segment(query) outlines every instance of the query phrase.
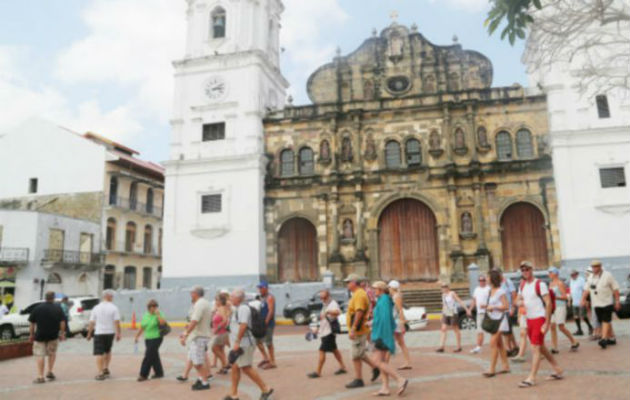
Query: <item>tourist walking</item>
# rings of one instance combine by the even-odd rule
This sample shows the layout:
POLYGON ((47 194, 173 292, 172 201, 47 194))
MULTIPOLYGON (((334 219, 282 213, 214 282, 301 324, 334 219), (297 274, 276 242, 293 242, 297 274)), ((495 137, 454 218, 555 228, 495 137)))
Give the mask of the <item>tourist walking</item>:
MULTIPOLYGON (((595 311, 595 307, 591 298, 590 294, 586 294, 586 304, 585 308, 590 312, 591 316, 593 331, 592 335, 590 335, 589 340, 593 341, 597 341, 601 339, 602 331, 601 324, 598 319, 595 311)), ((588 266, 586 272, 586 282, 583 289, 584 291, 588 285, 588 281, 593 274, 592 266, 588 266)), ((582 298, 579 303, 582 304, 582 298)))
POLYGON ((224 397, 224 400, 238 400, 238 388, 241 376, 241 370, 260 388, 261 392, 260 400, 265 400, 269 399, 273 393, 273 389, 266 385, 256 370, 252 368, 254 351, 256 347, 255 340, 251 331, 252 327, 252 311, 248 305, 244 304, 245 294, 243 290, 236 290, 232 292, 230 300, 235 308, 232 318, 231 326, 230 330, 232 337, 233 346, 229 357, 231 364, 231 388, 230 395, 224 397))
POLYGON ((348 373, 341 354, 337 347, 336 338, 336 334, 340 333, 340 328, 338 320, 341 310, 339 304, 331 297, 329 289, 322 289, 319 294, 322 304, 322 309, 320 313, 320 318, 318 332, 321 340, 321 344, 319 350, 319 357, 316 371, 306 375, 310 378, 317 378, 321 377, 323 367, 326 357, 326 353, 332 353, 339 364, 339 369, 333 374, 338 375, 348 373))
POLYGON ((265 337, 257 340, 257 346, 263 356, 263 360, 259 363, 258 367, 265 369, 271 369, 276 368, 275 356, 273 342, 273 337, 275 326, 275 298, 269 291, 268 281, 261 281, 257 286, 259 290, 261 305, 261 315, 265 320, 266 326, 265 337))
POLYGON ((588 317, 587 308, 581 305, 582 296, 586 282, 575 268, 571 273, 569 285, 574 319, 577 329, 573 334, 575 336, 580 336, 584 335, 581 324, 582 319, 584 321, 588 328, 589 337, 594 332, 588 317))
POLYGON ((394 304, 393 311, 393 315, 396 325, 394 336, 396 342, 401 349, 405 363, 397 369, 401 370, 408 370, 412 369, 409 351, 406 345, 404 336, 406 331, 407 322, 404 315, 403 298, 400 288, 400 282, 393 280, 388 283, 389 292, 394 304))
POLYGON ((219 370, 219 374, 225 374, 229 371, 228 364, 225 352, 225 347, 230 345, 228 328, 229 326, 232 312, 231 307, 229 304, 229 295, 220 292, 216 297, 215 302, 215 309, 212 319, 212 326, 213 336, 211 344, 211 348, 214 355, 221 363, 221 369, 219 370))
POLYGON ((525 261, 520 264, 520 268, 522 276, 518 298, 518 304, 524 306, 527 318, 527 329, 528 335, 532 348, 533 357, 531 371, 527 378, 520 383, 518 387, 527 388, 534 386, 537 374, 543 357, 547 359, 551 365, 554 371, 548 378, 548 380, 559 380, 563 379, 563 371, 558 364, 553 356, 546 347, 544 343, 544 337, 549 329, 552 310, 552 304, 547 285, 539 279, 535 279, 533 273, 533 265, 530 261, 525 261))
POLYGON ((88 341, 94 338, 93 347, 93 355, 96 356, 96 362, 98 373, 94 379, 101 381, 111 376, 109 368, 112 356, 111 352, 114 340, 120 341, 121 337, 120 314, 117 306, 113 304, 114 291, 106 289, 103 293, 103 300, 97 305, 91 311, 87 337, 88 341))
POLYGON ((45 383, 47 379, 52 381, 56 379, 53 369, 56 359, 56 354, 59 340, 65 340, 66 324, 63 312, 59 305, 54 303, 55 295, 54 291, 45 293, 45 301, 35 307, 29 316, 28 321, 30 322, 29 341, 33 343, 33 354, 36 359, 37 370, 38 374, 33 383, 38 384, 45 383), (48 359, 48 373, 44 376, 46 356, 48 359))
POLYGON ((207 361, 207 350, 211 334, 210 330, 211 320, 211 304, 203 297, 206 291, 200 286, 194 286, 190 293, 193 308, 190 322, 180 337, 180 342, 184 347, 188 338, 190 338, 188 352, 188 356, 197 372, 198 380, 190 387, 194 391, 210 389, 209 378, 210 373, 207 361))
POLYGON ((496 268, 501 277, 501 287, 504 291, 508 300, 509 308, 506 312, 508 319, 508 330, 502 333, 505 347, 509 357, 516 355, 519 351, 513 332, 512 326, 517 322, 517 306, 516 304, 517 292, 511 279, 505 278, 501 269, 496 268))
POLYGON ((373 394, 376 396, 389 396, 389 377, 396 379, 398 385, 398 389, 397 393, 399 396, 403 394, 408 384, 408 380, 399 375, 395 369, 389 365, 387 361, 390 355, 395 353, 395 349, 394 332, 396 328, 396 324, 393 315, 394 304, 388 292, 388 287, 386 283, 381 281, 377 281, 372 286, 375 290, 376 304, 373 310, 373 319, 371 335, 371 340, 374 346, 372 357, 372 363, 381 371, 382 383, 380 390, 373 394))
POLYGON ((436 351, 441 354, 445 349, 446 338, 448 327, 452 328, 455 334, 457 346, 454 351, 455 353, 462 352, 461 341, 461 333, 459 327, 458 309, 457 305, 459 304, 462 308, 467 309, 465 305, 456 293, 450 289, 448 284, 444 283, 441 285, 442 297, 442 313, 440 339, 440 346, 436 351))
POLYGON ((501 271, 495 270, 491 270, 489 274, 490 284, 490 290, 486 303, 480 306, 485 310, 484 317, 486 319, 487 325, 482 319, 482 325, 491 336, 490 340, 491 356, 489 370, 482 374, 488 378, 496 376, 496 366, 499 356, 503 367, 499 374, 505 374, 510 372, 506 349, 503 343, 502 335, 509 330, 508 314, 506 312, 509 308, 508 296, 502 287, 501 271))
POLYGON ((160 326, 166 325, 166 321, 163 313, 159 310, 157 301, 152 299, 147 304, 147 310, 143 315, 138 331, 135 336, 134 342, 138 343, 140 337, 144 332, 145 342, 145 352, 137 381, 141 382, 145 381, 149 378, 149 374, 152 368, 154 373, 151 379, 157 379, 165 377, 159 353, 159 349, 163 341, 160 329, 160 326))
POLYGON ((557 330, 559 330, 571 341, 571 351, 576 351, 580 344, 571 334, 569 330, 565 327, 567 311, 567 305, 569 297, 564 284, 559 278, 559 270, 555 267, 550 267, 548 271, 550 279, 549 289, 553 291, 555 295, 555 310, 553 313, 551 320, 551 335, 552 343, 551 354, 559 354, 558 345, 558 337, 557 330))
POLYGON ((589 278, 586 284, 581 303, 582 306, 586 306, 586 297, 590 295, 597 318, 602 327, 601 334, 601 338, 598 343, 603 350, 609 345, 615 345, 616 341, 612 332, 612 328, 611 324, 613 311, 619 311, 621 307, 620 300, 619 286, 617 282, 610 272, 604 270, 600 261, 592 261, 591 266, 593 273, 589 278))
POLYGON ((472 314, 472 310, 476 308, 476 327, 477 337, 476 346, 469 353, 475 354, 480 352, 483 345, 484 337, 484 332, 482 328, 482 323, 486 310, 481 306, 487 303, 487 302, 490 291, 490 287, 487 285, 487 281, 485 275, 480 275, 478 279, 478 286, 475 288, 469 308, 467 309, 467 313, 470 317, 472 314))
MULTIPOLYGON (((187 359, 183 374, 177 376, 176 379, 178 382, 183 383, 187 381, 189 377, 190 373, 193 368, 193 364, 191 360, 189 355, 190 351, 190 338, 187 341, 187 359)), ((204 365, 210 373, 211 370, 210 358, 206 349, 204 356, 204 365)), ((192 304, 188 311, 186 320, 190 322, 184 327, 185 331, 189 327, 192 314, 193 310, 194 303, 191 302, 192 304)), ((209 379, 213 376, 210 374, 209 379)))
POLYGON ((347 285, 347 289, 352 293, 350 300, 348 304, 346 322, 348 326, 348 336, 351 342, 351 355, 356 378, 345 386, 347 389, 364 387, 364 382, 362 378, 362 363, 368 364, 372 369, 372 382, 378 378, 380 371, 373 363, 367 355, 367 343, 370 330, 367 322, 367 318, 370 307, 370 302, 367 293, 360 285, 361 278, 356 273, 350 273, 344 281, 347 285))

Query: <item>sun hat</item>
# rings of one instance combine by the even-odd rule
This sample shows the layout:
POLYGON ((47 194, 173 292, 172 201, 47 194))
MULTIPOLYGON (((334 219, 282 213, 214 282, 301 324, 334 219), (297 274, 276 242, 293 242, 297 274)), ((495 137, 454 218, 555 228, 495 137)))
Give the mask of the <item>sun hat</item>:
POLYGON ((400 288, 400 283, 396 280, 391 280, 388 284, 389 287, 396 290, 400 288))
POLYGON ((387 284, 383 281, 377 281, 372 284, 372 286, 373 288, 382 290, 386 290, 387 288, 387 284))

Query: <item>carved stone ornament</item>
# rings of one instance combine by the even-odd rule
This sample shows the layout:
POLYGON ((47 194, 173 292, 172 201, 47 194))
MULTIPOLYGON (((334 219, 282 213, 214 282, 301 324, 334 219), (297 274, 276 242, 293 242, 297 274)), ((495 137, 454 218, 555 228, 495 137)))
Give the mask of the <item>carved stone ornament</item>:
POLYGON ((434 130, 430 133, 429 140, 429 152, 434 158, 438 158, 442 155, 444 151, 441 147, 441 139, 439 133, 435 130, 434 130))
POLYGON ((487 130, 484 126, 480 126, 477 130, 477 147, 478 151, 484 153, 490 150, 491 148, 490 144, 488 140, 487 130))
POLYGON ((350 138, 348 137, 344 137, 342 141, 341 158, 342 162, 352 162, 353 160, 353 156, 352 143, 350 138))
POLYGON ((371 134, 367 136, 366 143, 365 155, 364 156, 365 160, 369 161, 373 161, 377 159, 377 155, 376 146, 373 136, 371 134))
POLYGON ((454 147, 453 149, 456 155, 463 155, 467 153, 468 152, 468 148, 467 148, 465 139, 465 135, 462 129, 458 127, 455 131, 454 136, 454 147))

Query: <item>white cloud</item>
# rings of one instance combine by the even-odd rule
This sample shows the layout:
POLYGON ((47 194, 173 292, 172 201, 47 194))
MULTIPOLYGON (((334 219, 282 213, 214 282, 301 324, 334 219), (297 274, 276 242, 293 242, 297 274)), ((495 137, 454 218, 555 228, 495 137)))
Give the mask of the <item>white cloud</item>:
POLYGON ((439 3, 446 4, 453 8, 461 9, 466 11, 477 12, 481 11, 489 7, 489 0, 429 0, 430 2, 435 3, 439 3))

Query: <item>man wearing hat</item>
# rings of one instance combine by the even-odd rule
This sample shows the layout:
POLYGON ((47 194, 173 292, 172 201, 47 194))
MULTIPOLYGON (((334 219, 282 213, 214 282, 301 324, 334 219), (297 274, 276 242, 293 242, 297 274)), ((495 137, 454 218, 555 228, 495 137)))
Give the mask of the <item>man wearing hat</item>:
POLYGON ((586 298, 589 294, 595 310, 596 315, 602 326, 602 336, 598 343, 603 350, 609 345, 615 345, 617 340, 613 338, 611 322, 612 318, 612 314, 614 310, 619 310, 621 306, 620 301, 619 286, 617 282, 610 272, 604 271, 600 261, 595 260, 591 263, 592 273, 587 282, 582 296, 581 305, 586 307, 586 298))
POLYGON ((257 340, 257 346, 263 356, 263 361, 258 366, 264 369, 269 369, 276 368, 273 340, 273 336, 275 325, 275 298, 269 291, 269 287, 268 282, 263 280, 257 286, 260 294, 261 308, 261 315, 264 319, 267 327, 265 337, 257 340), (265 351, 265 344, 267 347, 267 351, 265 351))
POLYGON ((376 380, 380 372, 375 366, 367 355, 367 344, 370 331, 367 322, 368 313, 370 308, 370 302, 367 294, 360 285, 362 278, 357 274, 353 273, 348 275, 345 281, 348 289, 352 294, 351 298, 348 304, 347 315, 347 319, 349 338, 351 340, 352 358, 355 371, 355 379, 346 385, 348 389, 363 387, 364 383, 362 377, 362 361, 371 366, 373 372, 372 381, 376 380))
POLYGON ((579 272, 574 269, 571 272, 569 285, 570 287, 570 292, 572 303, 573 313, 577 329, 573 334, 576 336, 581 336, 584 334, 581 326, 581 320, 583 319, 589 330, 589 335, 592 335, 593 329, 588 318, 586 307, 581 306, 581 301, 585 283, 584 278, 580 276, 579 272))

